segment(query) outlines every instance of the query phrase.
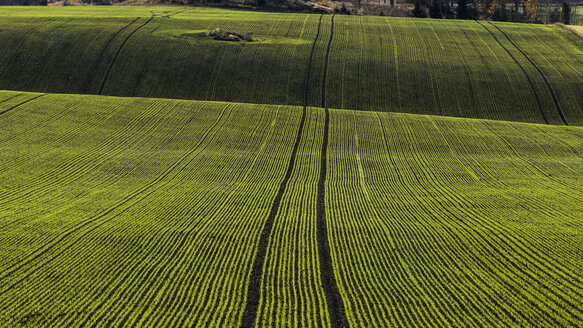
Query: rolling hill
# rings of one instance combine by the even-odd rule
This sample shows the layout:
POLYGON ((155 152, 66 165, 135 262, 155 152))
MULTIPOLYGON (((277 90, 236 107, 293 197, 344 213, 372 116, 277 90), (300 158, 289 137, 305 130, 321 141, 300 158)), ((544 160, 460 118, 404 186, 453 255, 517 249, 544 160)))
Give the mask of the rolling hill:
POLYGON ((491 327, 575 327, 583 325, 583 113, 583 41, 561 27, 480 22, 316 15, 168 6, 152 7, 1 8, 0 18, 0 133, 0 327, 491 327), (216 28, 253 33, 254 42, 229 42, 210 39, 204 32, 216 28))
POLYGON ((558 26, 552 26, 469 21, 408 19, 382 17, 314 15, 181 7, 97 8, 1 9, 0 44, 4 45, 0 58, 0 89, 42 92, 149 97, 292 105, 398 112, 556 124, 583 125, 583 40, 558 26), (229 42, 212 40, 199 34, 218 27, 228 30, 251 32, 257 42, 229 42), (305 77, 309 66, 311 77, 305 77))
POLYGON ((0 187, 0 325, 69 326, 172 326, 225 325, 290 326, 294 325, 337 326, 343 316, 351 326, 575 326, 582 323, 583 225, 583 128, 406 114, 216 102, 0 92, 0 187), (331 304, 326 288, 336 284, 342 304, 331 304))

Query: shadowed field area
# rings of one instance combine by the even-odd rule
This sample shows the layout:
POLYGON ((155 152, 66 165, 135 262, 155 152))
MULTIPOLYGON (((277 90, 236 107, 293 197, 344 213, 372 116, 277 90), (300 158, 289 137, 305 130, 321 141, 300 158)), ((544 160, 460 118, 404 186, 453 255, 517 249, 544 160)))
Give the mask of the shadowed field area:
POLYGON ((569 125, 583 124, 583 40, 558 26, 442 20, 430 20, 361 16, 335 16, 334 24, 331 16, 183 7, 47 8, 20 8, 0 9, 0 43, 4 45, 0 57, 0 89, 27 91, 228 101, 266 104, 305 105, 304 90, 308 89, 307 105, 322 107, 322 94, 326 93, 325 104, 331 108, 399 112, 569 125), (258 42, 226 42, 200 37, 200 33, 216 28, 250 33, 258 42), (308 66, 312 72, 309 79, 305 79, 308 66), (323 68, 328 53, 327 73, 323 68), (328 77, 326 85, 321 85, 326 73, 328 77))

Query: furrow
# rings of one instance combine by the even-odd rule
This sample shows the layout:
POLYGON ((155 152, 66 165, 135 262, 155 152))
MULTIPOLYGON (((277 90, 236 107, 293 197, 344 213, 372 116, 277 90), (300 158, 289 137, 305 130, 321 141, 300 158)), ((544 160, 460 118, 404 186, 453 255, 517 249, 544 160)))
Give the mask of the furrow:
POLYGON ((529 75, 524 68, 512 54, 500 41, 495 34, 490 31, 482 22, 475 21, 480 25, 490 33, 490 34, 496 41, 506 52, 513 60, 516 64, 521 70, 527 79, 531 90, 535 98, 541 115, 543 119, 546 124, 550 124, 545 114, 538 94, 535 89, 534 84, 529 75))
POLYGON ((557 111, 560 115, 561 119, 565 125, 569 125, 566 119, 559 103, 555 92, 546 76, 542 71, 526 53, 512 41, 508 35, 497 26, 489 21, 488 23, 502 33, 509 42, 526 58, 537 71, 543 79, 551 95, 557 111))
POLYGON ((254 327, 257 319, 258 309, 261 297, 261 283, 265 264, 265 260, 273 227, 279 208, 281 201, 286 189, 287 184, 293 172, 296 156, 301 139, 306 117, 309 87, 309 83, 313 58, 314 50, 319 37, 322 19, 322 15, 320 15, 318 26, 318 31, 314 40, 308 61, 304 88, 304 106, 302 111, 302 115, 292 153, 287 168, 286 174, 279 187, 278 192, 272 204, 269 215, 263 226, 250 274, 249 284, 247 288, 247 294, 245 307, 243 313, 241 327, 254 327))
POLYGON ((325 94, 326 84, 327 68, 331 44, 334 36, 334 15, 332 15, 331 24, 331 32, 326 51, 322 84, 322 106, 325 111, 325 120, 321 153, 320 174, 317 192, 317 230, 318 252, 320 267, 320 279, 321 279, 330 317, 330 322, 332 327, 348 327, 349 325, 345 312, 343 300, 336 281, 336 275, 330 249, 330 241, 328 237, 328 232, 326 216, 326 186, 327 155, 330 115, 326 103, 325 94))
POLYGON ((134 34, 144 27, 154 19, 154 16, 148 19, 148 20, 133 31, 127 36, 119 47, 106 72, 105 76, 104 76, 98 92, 97 94, 101 95, 108 80, 110 74, 121 52, 125 45, 134 34))

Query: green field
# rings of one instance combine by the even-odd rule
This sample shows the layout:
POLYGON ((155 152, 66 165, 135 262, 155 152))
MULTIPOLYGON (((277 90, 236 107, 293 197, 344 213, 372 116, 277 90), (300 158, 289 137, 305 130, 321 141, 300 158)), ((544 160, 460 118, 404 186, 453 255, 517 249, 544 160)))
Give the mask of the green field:
POLYGON ((332 16, 178 7, 49 8, 42 10, 19 7, 2 9, 0 23, 0 89, 41 92, 76 93, 243 102, 266 104, 305 105, 304 89, 308 88, 307 105, 322 107, 322 86, 324 58, 330 45, 325 104, 331 108, 400 112, 558 124, 583 125, 583 40, 557 26, 446 20, 423 20, 362 16, 336 16, 332 27, 332 16), (251 32, 259 42, 222 42, 196 36, 215 27, 251 32), (313 56, 311 77, 306 82, 305 75, 311 51, 313 56))
POLYGON ((557 26, 265 12, 188 7, 92 7, 0 8, 0 146, 0 327, 580 327, 583 321, 583 40, 557 26), (201 37, 198 33, 217 27, 252 32, 259 42, 224 42, 201 37))
MULTIPOLYGON (((1 92, 0 112, 33 98, 1 116, 0 205, 1 228, 0 325, 9 326, 24 322, 50 326, 117 325, 167 326, 204 324, 236 326, 241 319, 250 269, 262 229, 293 150, 302 115, 301 107, 71 95, 44 95, 1 92)), ((583 323, 583 219, 583 128, 401 114, 330 110, 325 208, 334 270, 349 322, 355 326, 489 326, 502 325, 575 326, 583 323)), ((293 170, 273 224, 262 273, 258 324, 283 327, 295 324, 328 325, 328 310, 321 286, 316 232, 317 188, 326 114, 319 108, 308 108, 293 170)))

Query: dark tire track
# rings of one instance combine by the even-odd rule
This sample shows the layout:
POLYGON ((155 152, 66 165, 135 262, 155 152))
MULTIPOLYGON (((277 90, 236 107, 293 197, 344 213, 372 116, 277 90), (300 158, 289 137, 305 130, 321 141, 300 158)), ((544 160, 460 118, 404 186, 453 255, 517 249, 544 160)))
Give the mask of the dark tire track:
POLYGON ((0 104, 3 103, 7 102, 22 95, 24 95, 23 93, 19 93, 19 94, 14 95, 7 98, 1 101, 0 100, 0 104))
POLYGON ((543 79, 548 89, 551 94, 553 101, 562 121, 565 125, 569 125, 564 115, 561 107, 559 103, 555 92, 551 85, 546 76, 542 71, 526 53, 516 44, 512 41, 508 35, 497 26, 489 22, 487 22, 503 34, 508 41, 527 59, 538 72, 543 79))
POLYGON ((251 271, 249 284, 246 291, 247 299, 243 313, 241 327, 254 327, 257 316, 258 308, 261 295, 261 283, 263 275, 263 268, 265 261, 270 238, 277 213, 288 182, 292 174, 298 149, 301 139, 305 121, 308 103, 309 82, 312 68, 313 56, 316 44, 319 39, 322 19, 323 15, 320 15, 317 33, 313 43, 309 57, 304 86, 304 103, 301 121, 298 130, 294 146, 286 174, 280 185, 278 192, 272 204, 269 215, 262 229, 261 233, 251 271))
POLYGON ((326 97, 325 93, 327 74, 327 69, 330 50, 334 34, 334 15, 332 15, 331 24, 331 32, 326 51, 322 84, 322 102, 321 104, 325 111, 325 116, 324 135, 321 152, 321 160, 320 175, 318 183, 317 200, 317 234, 318 254, 320 269, 320 277, 326 300, 330 318, 331 327, 349 327, 344 306, 337 284, 332 261, 326 221, 325 194, 325 187, 327 164, 327 153, 329 130, 329 111, 326 105, 326 97))
MULTIPOLYGON (((170 18, 170 17, 181 13, 187 10, 185 8, 184 10, 180 10, 176 12, 161 16, 159 17, 166 18, 170 18)), ((190 9, 192 10, 188 10, 191 11, 195 9, 190 9)))
POLYGON ((107 42, 100 52, 96 61, 92 67, 79 93, 87 93, 89 86, 97 69, 103 60, 104 59, 106 50, 108 49, 110 45, 117 36, 126 29, 137 21, 141 17, 138 17, 132 21, 128 24, 123 27, 114 34, 111 37, 107 42))
POLYGON ((489 32, 490 34, 496 41, 506 52, 513 60, 523 72, 530 86, 531 90, 534 95, 541 115, 545 123, 550 124, 545 114, 538 94, 530 77, 524 68, 512 54, 500 41, 493 32, 480 22, 481 21, 476 20, 477 23, 482 26, 485 30, 489 32))
POLYGON ((122 50, 125 45, 134 34, 144 27, 154 19, 154 17, 150 17, 145 23, 141 25, 128 35, 124 40, 118 49, 113 59, 110 64, 106 73, 106 74, 103 79, 99 90, 98 95, 102 95, 103 91, 104 88, 106 84, 110 74, 122 50))
POLYGON ((322 97, 321 106, 322 108, 326 108, 326 87, 327 71, 329 59, 329 55, 334 33, 334 19, 335 15, 332 15, 331 24, 331 34, 327 44, 327 48, 325 56, 324 67, 321 95, 322 97))
MULTIPOLYGON (((9 108, 2 111, 0 111, 0 115, 4 114, 16 108, 32 101, 46 95, 47 94, 44 94, 37 96, 22 102, 9 108)), ((7 99, 9 100, 13 98, 15 98, 14 97, 7 99)))

